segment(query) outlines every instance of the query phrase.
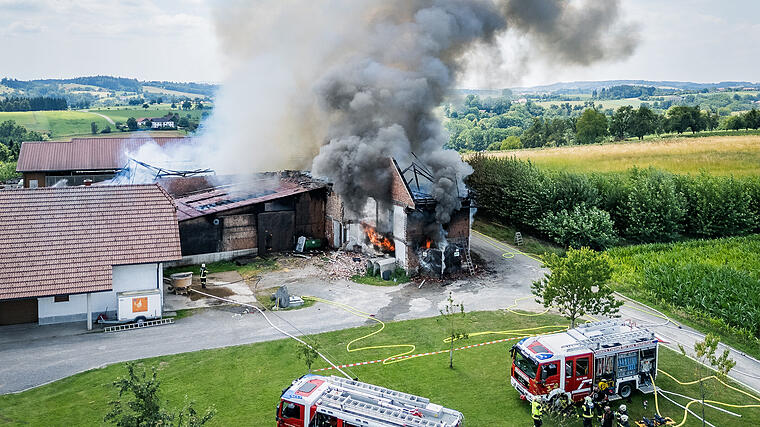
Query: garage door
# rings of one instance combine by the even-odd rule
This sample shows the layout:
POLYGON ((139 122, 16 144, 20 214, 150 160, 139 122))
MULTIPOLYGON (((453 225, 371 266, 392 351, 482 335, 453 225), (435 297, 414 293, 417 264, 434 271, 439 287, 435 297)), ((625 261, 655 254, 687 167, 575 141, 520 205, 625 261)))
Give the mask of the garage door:
POLYGON ((21 299, 23 300, 0 301, 0 325, 10 325, 15 324, 37 322, 38 320, 38 308, 37 299, 21 299))

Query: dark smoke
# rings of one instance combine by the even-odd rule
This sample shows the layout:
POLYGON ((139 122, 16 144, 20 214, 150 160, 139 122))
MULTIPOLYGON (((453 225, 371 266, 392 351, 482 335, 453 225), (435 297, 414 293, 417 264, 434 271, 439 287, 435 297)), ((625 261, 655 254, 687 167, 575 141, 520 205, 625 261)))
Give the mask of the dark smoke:
POLYGON ((459 195, 467 194, 462 181, 472 171, 456 152, 442 149, 448 137, 435 110, 467 66, 465 58, 474 51, 493 48, 502 35, 526 36, 536 47, 534 54, 549 55, 557 63, 583 64, 630 54, 636 38, 627 35, 618 21, 618 1, 566 0, 258 0, 229 0, 214 9, 221 46, 236 65, 224 85, 208 128, 211 141, 224 141, 215 146, 215 158, 227 157, 239 168, 260 168, 288 162, 298 152, 315 156, 312 163, 313 172, 330 180, 350 211, 359 216, 370 196, 383 204, 389 202, 390 186, 389 157, 394 157, 403 168, 411 162, 413 151, 433 173, 435 179, 429 190, 437 202, 436 222, 449 223, 451 212, 460 206, 459 195), (312 151, 313 141, 323 142, 318 154, 312 151))
POLYGON ((384 13, 377 14, 367 24, 369 34, 364 49, 352 52, 352 56, 331 68, 317 83, 316 90, 320 104, 330 119, 326 145, 322 147, 313 164, 314 173, 330 178, 350 209, 358 213, 368 198, 387 199, 389 182, 387 156, 394 156, 403 166, 411 161, 410 151, 415 153, 432 170, 435 180, 430 190, 437 202, 436 219, 440 224, 449 222, 451 213, 460 207, 459 195, 465 192, 461 182, 472 171, 455 152, 442 149, 448 138, 433 110, 442 102, 444 94, 451 88, 462 67, 461 56, 475 45, 493 43, 495 35, 513 26, 517 31, 531 35, 543 46, 563 52, 560 58, 567 62, 588 63, 605 57, 606 43, 602 42, 605 32, 616 20, 618 3, 614 0, 590 4, 582 10, 560 0, 516 0, 497 3, 489 0, 403 0, 399 2, 385 2, 384 13), (388 13, 392 8, 389 3, 399 4, 398 13, 388 13))

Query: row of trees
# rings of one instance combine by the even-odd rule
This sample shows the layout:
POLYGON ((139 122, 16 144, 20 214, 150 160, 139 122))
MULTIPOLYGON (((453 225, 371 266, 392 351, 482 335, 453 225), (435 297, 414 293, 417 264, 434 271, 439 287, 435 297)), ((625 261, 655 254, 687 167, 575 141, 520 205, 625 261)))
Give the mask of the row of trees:
POLYGON ((739 179, 706 175, 683 176, 653 169, 632 169, 625 173, 611 175, 567 173, 541 170, 529 162, 476 155, 468 160, 475 172, 467 178, 467 184, 476 197, 480 213, 499 221, 545 237, 561 245, 577 247, 585 246, 602 249, 626 242, 637 243, 670 242, 684 237, 709 238, 743 235, 760 231, 760 178, 739 179))
POLYGON ((64 110, 68 110, 68 104, 65 98, 57 97, 11 97, 4 99, 0 99, 0 111, 8 112, 25 111, 41 111, 64 110))

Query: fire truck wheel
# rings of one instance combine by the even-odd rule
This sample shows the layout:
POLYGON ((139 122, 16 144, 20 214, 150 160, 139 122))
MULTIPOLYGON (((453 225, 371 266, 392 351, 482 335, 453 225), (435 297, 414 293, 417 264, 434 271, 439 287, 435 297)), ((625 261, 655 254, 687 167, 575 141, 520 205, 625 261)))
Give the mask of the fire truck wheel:
POLYGON ((632 382, 628 382, 623 384, 622 384, 619 389, 619 395, 624 399, 626 399, 631 396, 631 395, 633 391, 633 384, 632 382))
POLYGON ((145 317, 141 316, 139 318, 138 316, 135 320, 136 323, 140 324, 144 323, 147 319, 145 317))

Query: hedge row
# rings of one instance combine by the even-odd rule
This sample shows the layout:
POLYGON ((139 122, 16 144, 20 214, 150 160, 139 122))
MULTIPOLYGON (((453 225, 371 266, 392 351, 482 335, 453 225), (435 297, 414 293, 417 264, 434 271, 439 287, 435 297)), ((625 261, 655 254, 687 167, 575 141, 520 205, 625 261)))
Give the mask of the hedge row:
POLYGON ((546 237, 561 245, 574 247, 587 246, 600 250, 622 243, 649 243, 677 241, 685 237, 710 238, 744 235, 760 231, 760 178, 746 178, 718 177, 702 174, 697 176, 672 174, 661 170, 633 168, 620 174, 584 174, 542 170, 529 162, 512 158, 495 158, 477 154, 468 160, 475 172, 467 178, 467 184, 474 195, 480 214, 546 237))

